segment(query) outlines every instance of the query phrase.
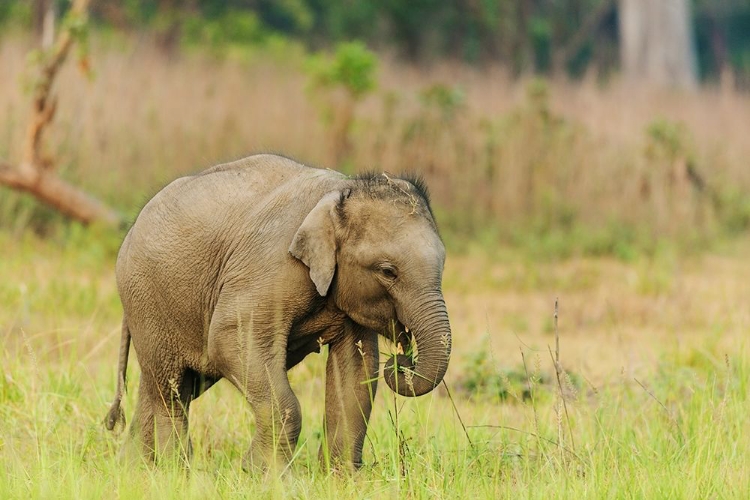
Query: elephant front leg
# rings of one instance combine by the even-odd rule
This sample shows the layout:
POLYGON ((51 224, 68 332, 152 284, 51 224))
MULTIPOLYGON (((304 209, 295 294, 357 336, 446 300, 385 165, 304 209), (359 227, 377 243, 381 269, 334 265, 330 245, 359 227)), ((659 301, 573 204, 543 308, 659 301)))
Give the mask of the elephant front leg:
POLYGON ((343 336, 330 344, 326 370, 325 413, 325 442, 321 445, 320 458, 322 465, 326 468, 358 468, 362 462, 362 450, 377 384, 379 352, 376 333, 348 321, 343 336))
POLYGON ((275 467, 277 471, 283 470, 292 458, 301 429, 301 409, 297 398, 290 387, 283 360, 279 363, 266 363, 263 370, 246 379, 243 390, 253 409, 257 429, 250 448, 243 461, 243 468, 247 471, 262 472, 275 467))
MULTIPOLYGON (((284 470, 292 458, 301 429, 301 409, 297 398, 289 384, 286 367, 287 353, 288 325, 279 324, 271 310, 271 316, 254 315, 252 310, 237 310, 234 306, 237 297, 228 295, 219 301, 209 331, 208 357, 221 374, 241 391, 251 406, 255 416, 256 430, 249 450, 243 460, 242 469, 251 472, 265 472, 269 469, 284 470)), ((245 304, 253 302, 248 299, 240 302, 245 304)))

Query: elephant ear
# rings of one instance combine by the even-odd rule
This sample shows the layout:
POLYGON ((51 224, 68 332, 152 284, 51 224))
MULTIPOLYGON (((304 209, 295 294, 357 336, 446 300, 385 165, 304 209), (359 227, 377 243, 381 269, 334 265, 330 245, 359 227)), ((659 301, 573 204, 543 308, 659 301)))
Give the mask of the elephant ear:
POLYGON ((310 276, 319 294, 324 297, 328 291, 334 275, 336 264, 336 244, 334 220, 336 205, 344 198, 341 192, 332 192, 323 197, 307 216, 295 234, 289 249, 289 253, 309 267, 310 276))

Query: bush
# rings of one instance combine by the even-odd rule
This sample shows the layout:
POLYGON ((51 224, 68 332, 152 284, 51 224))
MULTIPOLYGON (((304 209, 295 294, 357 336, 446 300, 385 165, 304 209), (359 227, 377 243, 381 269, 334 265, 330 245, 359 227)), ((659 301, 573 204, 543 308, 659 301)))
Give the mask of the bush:
POLYGON ((360 42, 348 42, 338 44, 333 57, 318 54, 312 57, 309 62, 308 67, 312 88, 327 90, 342 88, 355 100, 359 100, 374 89, 376 84, 377 57, 360 42))
POLYGON ((346 170, 351 168, 349 160, 353 148, 351 136, 355 121, 355 106, 359 102, 376 87, 377 56, 359 42, 347 42, 338 45, 333 56, 317 54, 309 58, 307 65, 309 80, 308 91, 316 102, 322 119, 329 130, 334 157, 339 168, 346 170))
POLYGON ((269 34, 255 13, 250 11, 240 10, 228 10, 220 16, 212 19, 196 16, 189 18, 184 25, 184 43, 211 47, 215 49, 222 48, 232 44, 243 45, 251 45, 261 43, 269 34))
MULTIPOLYGON (((500 369, 493 361, 486 345, 482 345, 464 363, 465 370, 458 383, 462 391, 473 397, 495 399, 502 401, 514 400, 520 402, 539 397, 538 387, 542 387, 544 393, 548 394, 555 389, 548 376, 536 370, 527 372, 523 366, 512 369, 500 369)), ((575 384, 579 382, 574 378, 575 384)))

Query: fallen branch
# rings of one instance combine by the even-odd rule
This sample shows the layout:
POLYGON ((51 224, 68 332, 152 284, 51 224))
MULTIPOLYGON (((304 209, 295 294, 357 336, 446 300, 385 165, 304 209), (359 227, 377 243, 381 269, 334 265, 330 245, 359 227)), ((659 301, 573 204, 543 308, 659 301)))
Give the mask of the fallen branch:
POLYGON ((43 133, 54 117, 56 106, 56 100, 51 94, 52 86, 76 39, 76 30, 80 29, 86 17, 90 0, 74 0, 67 19, 51 53, 43 57, 38 77, 34 83, 34 92, 25 145, 21 162, 15 165, 0 159, 0 183, 17 190, 27 192, 66 215, 86 224, 94 222, 101 222, 108 225, 118 225, 122 220, 121 216, 114 210, 85 192, 62 179, 54 171, 52 160, 44 156, 42 149, 43 133))
POLYGON ((67 216, 86 224, 94 222, 101 222, 108 225, 115 226, 119 225, 122 220, 120 214, 90 195, 60 178, 53 172, 23 163, 15 167, 5 162, 0 162, 0 182, 11 188, 28 192, 41 201, 51 206, 67 216))

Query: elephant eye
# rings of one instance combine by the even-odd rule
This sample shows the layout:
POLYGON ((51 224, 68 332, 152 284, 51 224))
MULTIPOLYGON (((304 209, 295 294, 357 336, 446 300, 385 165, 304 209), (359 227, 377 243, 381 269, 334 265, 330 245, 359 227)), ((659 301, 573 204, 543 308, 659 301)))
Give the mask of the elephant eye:
POLYGON ((397 274, 396 269, 390 266, 384 266, 380 268, 380 272, 381 272, 383 276, 390 280, 394 280, 397 278, 397 274))

